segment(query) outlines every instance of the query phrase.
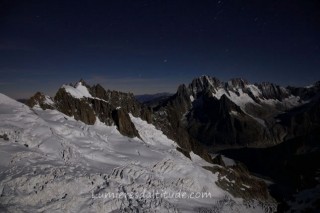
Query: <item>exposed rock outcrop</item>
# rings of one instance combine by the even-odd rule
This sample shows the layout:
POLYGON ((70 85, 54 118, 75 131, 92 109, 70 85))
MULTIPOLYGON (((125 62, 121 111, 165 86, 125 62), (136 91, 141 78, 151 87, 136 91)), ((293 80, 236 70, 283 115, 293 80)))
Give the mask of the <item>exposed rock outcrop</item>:
POLYGON ((36 105, 38 105, 43 109, 54 109, 54 104, 52 99, 48 96, 47 96, 40 92, 38 92, 26 101, 26 106, 27 105, 32 108, 33 107, 36 105))
POLYGON ((219 166, 212 167, 203 167, 213 173, 218 173, 218 180, 216 183, 218 186, 232 194, 233 196, 244 199, 248 201, 253 200, 257 200, 263 202, 276 203, 269 193, 267 185, 264 181, 258 179, 251 176, 245 166, 241 164, 237 164, 229 167, 217 167, 219 166))
POLYGON ((190 98, 190 93, 185 85, 181 85, 178 89, 177 93, 171 97, 165 102, 157 107, 153 109, 154 113, 154 119, 153 123, 159 128, 170 138, 176 141, 182 149, 188 152, 192 151, 196 154, 200 156, 204 159, 210 162, 212 160, 210 156, 204 148, 194 139, 190 136, 187 130, 186 113, 191 109, 192 105, 190 98))
POLYGON ((96 116, 94 111, 88 102, 86 98, 79 99, 77 98, 72 97, 64 88, 60 88, 56 94, 54 98, 56 104, 56 108, 63 113, 69 116, 74 116, 75 120, 79 120, 87 124, 92 125, 96 122, 96 116))
POLYGON ((224 167, 226 166, 224 161, 223 160, 222 155, 218 154, 215 158, 212 159, 214 160, 212 160, 214 164, 216 164, 220 165, 224 167))
POLYGON ((118 109, 112 111, 112 117, 120 133, 121 133, 126 136, 131 137, 139 137, 139 134, 134 125, 131 121, 129 115, 124 110, 120 109, 116 110, 118 109))
POLYGON ((201 101, 202 104, 192 108, 188 116, 188 131, 192 137, 196 138, 200 142, 209 146, 224 145, 246 146, 248 144, 253 144, 259 141, 268 141, 267 135, 264 135, 264 129, 257 121, 242 111, 240 107, 235 104, 224 95, 219 100, 209 95, 203 95, 201 101))
POLYGON ((106 90, 100 85, 95 85, 91 88, 85 81, 81 80, 74 85, 65 85, 60 88, 53 99, 40 93, 37 93, 28 100, 28 104, 31 108, 38 104, 43 109, 56 109, 65 114, 90 125, 94 125, 97 119, 98 119, 107 125, 116 125, 120 133, 129 137, 139 137, 138 133, 130 119, 129 112, 135 116, 138 116, 150 122, 152 118, 151 110, 137 102, 132 94, 106 90))

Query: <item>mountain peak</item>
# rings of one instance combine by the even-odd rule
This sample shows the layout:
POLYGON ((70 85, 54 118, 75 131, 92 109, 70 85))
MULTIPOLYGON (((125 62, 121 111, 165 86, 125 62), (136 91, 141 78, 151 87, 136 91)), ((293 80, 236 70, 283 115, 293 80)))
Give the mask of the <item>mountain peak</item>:
POLYGON ((46 95, 41 92, 36 92, 34 95, 27 100, 26 105, 28 105, 30 107, 35 107, 33 106, 38 105, 43 109, 53 109, 54 107, 54 103, 51 97, 50 97, 46 95))
POLYGON ((80 99, 85 97, 87 98, 92 96, 89 91, 90 91, 90 87, 83 81, 80 80, 80 81, 75 84, 74 86, 70 85, 64 85, 60 88, 62 88, 68 93, 75 98, 76 98, 80 99))
POLYGON ((197 78, 194 78, 191 83, 188 87, 192 92, 195 95, 200 92, 211 90, 215 90, 216 88, 220 86, 221 83, 220 80, 214 77, 206 76, 207 75, 203 75, 197 78))
POLYGON ((238 89, 240 88, 242 89, 246 87, 247 84, 248 86, 249 82, 247 80, 240 78, 234 78, 230 79, 227 83, 227 86, 230 87, 238 89))
POLYGON ((74 86, 75 88, 80 85, 80 86, 84 86, 88 88, 88 89, 92 88, 89 86, 89 83, 88 85, 84 79, 82 77, 79 81, 74 84, 74 86))

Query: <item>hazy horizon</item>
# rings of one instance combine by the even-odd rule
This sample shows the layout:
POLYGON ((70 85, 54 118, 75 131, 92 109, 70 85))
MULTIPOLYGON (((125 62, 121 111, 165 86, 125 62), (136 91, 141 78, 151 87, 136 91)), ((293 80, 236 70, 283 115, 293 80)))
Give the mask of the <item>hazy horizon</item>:
POLYGON ((203 75, 214 76, 224 81, 236 77, 241 77, 253 83, 267 81, 282 85, 306 86, 320 79, 320 35, 319 2, 315 0, 307 1, 260 1, 256 2, 247 0, 239 2, 223 0, 211 1, 165 1, 149 0, 127 1, 120 0, 103 2, 82 0, 76 1, 51 1, 29 2, 16 0, 0 2, 0 26, 2 31, 0 35, 0 92, 15 98, 27 98, 39 90, 51 95, 63 84, 76 81, 82 77, 91 84, 100 83, 106 88, 139 94, 151 94, 161 92, 174 92, 180 83, 189 83, 193 78, 203 75))
MULTIPOLYGON (((161 93, 168 93, 172 94, 176 93, 179 86, 183 84, 188 85, 195 78, 202 76, 201 74, 200 76, 191 78, 189 81, 187 79, 185 82, 181 82, 175 85, 173 84, 171 90, 165 90, 167 89, 161 90, 159 88, 156 83, 154 92, 144 92, 143 87, 140 94, 132 91, 132 84, 130 84, 130 88, 120 90, 118 86, 120 81, 124 84, 129 81, 135 81, 137 86, 141 85, 141 83, 145 82, 148 80, 150 80, 149 84, 154 84, 153 80, 148 79, 129 79, 123 78, 125 79, 119 79, 115 81, 112 79, 108 81, 114 81, 115 82, 113 84, 107 83, 106 80, 102 81, 94 81, 83 79, 89 86, 93 86, 94 85, 99 84, 105 88, 107 90, 112 90, 129 93, 133 93, 135 96, 142 95, 153 95, 161 93)), ((34 95, 37 92, 41 92, 52 97, 53 97, 58 90, 62 85, 68 84, 75 85, 78 81, 79 83, 79 79, 72 82, 66 82, 61 84, 57 86, 51 90, 48 90, 48 88, 39 88, 32 91, 25 96, 20 96, 21 93, 17 93, 17 96, 7 94, 1 91, 0 93, 2 93, 10 97, 18 100, 19 99, 27 99, 34 95)), ((246 80, 251 84, 255 84, 265 82, 269 82, 284 87, 290 86, 303 87, 309 86, 319 81, 320 80, 316 80, 306 85, 299 85, 293 84, 287 85, 283 85, 273 82, 268 81, 254 82, 249 81, 248 79, 243 78, 241 79, 246 80)), ((220 80, 224 82, 226 82, 234 78, 232 78, 224 80, 217 78, 220 80)), ((241 78, 239 77, 233 77, 236 78, 241 78)), ((216 77, 214 76, 209 76, 212 77, 216 77)))

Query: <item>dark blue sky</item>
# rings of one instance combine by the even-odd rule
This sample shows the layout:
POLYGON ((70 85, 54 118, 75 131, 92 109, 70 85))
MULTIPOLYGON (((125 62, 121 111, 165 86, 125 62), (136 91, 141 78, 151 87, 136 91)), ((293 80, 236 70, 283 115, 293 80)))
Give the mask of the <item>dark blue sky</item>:
POLYGON ((189 82, 193 78, 204 74, 218 77, 222 80, 227 80, 233 77, 242 77, 252 82, 270 81, 283 85, 308 85, 320 78, 320 2, 316 0, 264 0, 216 0, 137 0, 133 1, 115 0, 94 1, 90 0, 47 0, 31 1, 0 0, 0 92, 16 98, 27 97, 39 90, 52 95, 64 83, 74 82, 82 78, 91 84, 100 83, 107 88, 137 93, 174 92, 179 84, 189 82))

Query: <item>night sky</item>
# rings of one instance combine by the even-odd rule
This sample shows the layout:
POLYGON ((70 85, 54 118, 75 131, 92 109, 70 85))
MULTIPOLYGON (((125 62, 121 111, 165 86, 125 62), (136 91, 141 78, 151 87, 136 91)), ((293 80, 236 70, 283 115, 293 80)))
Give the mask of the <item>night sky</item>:
POLYGON ((90 0, 49 0, 29 1, 0 0, 0 92, 15 98, 25 98, 40 90, 52 96, 63 83, 77 82, 81 77, 90 84, 100 83, 106 88, 132 92, 136 94, 163 92, 174 92, 179 84, 189 82, 195 77, 206 74, 224 80, 239 76, 253 82, 270 81, 284 86, 289 85, 304 86, 320 80, 320 1, 316 0, 218 0, 179 0, 113 0, 96 1, 90 0))

